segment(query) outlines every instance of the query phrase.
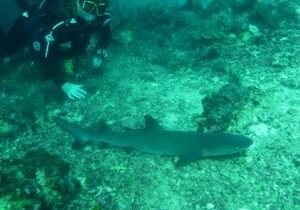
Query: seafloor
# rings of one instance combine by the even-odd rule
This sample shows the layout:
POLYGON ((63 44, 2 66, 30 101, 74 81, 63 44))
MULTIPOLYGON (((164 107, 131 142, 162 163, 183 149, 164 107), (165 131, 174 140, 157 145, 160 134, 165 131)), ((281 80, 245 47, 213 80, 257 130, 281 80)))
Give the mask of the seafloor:
POLYGON ((0 123, 0 210, 26 209, 119 210, 203 210, 207 209, 226 210, 300 210, 300 144, 300 28, 298 24, 300 19, 300 5, 291 1, 277 1, 270 8, 276 10, 275 16, 265 15, 262 3, 256 3, 255 7, 236 8, 231 4, 214 4, 204 9, 196 5, 192 8, 164 7, 156 4, 138 8, 132 13, 116 13, 113 25, 113 41, 109 49, 109 56, 100 69, 93 69, 91 59, 92 55, 81 55, 65 64, 72 73, 77 72, 74 81, 84 85, 89 94, 84 100, 72 101, 63 97, 60 92, 51 82, 43 81, 34 60, 28 58, 26 51, 1 62, 0 123), (162 157, 135 151, 131 152, 118 148, 90 146, 77 150, 72 149, 73 138, 53 123, 52 116, 59 116, 87 128, 98 129, 103 121, 118 132, 125 127, 142 128, 144 114, 152 115, 167 130, 211 131, 220 130, 241 134, 253 139, 254 143, 245 155, 217 160, 211 159, 200 160, 182 168, 175 169, 173 157, 162 157))

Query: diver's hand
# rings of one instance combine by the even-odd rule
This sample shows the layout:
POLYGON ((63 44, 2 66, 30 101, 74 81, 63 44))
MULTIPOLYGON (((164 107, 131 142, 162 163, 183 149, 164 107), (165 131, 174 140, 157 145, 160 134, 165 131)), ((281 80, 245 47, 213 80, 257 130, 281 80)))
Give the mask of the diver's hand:
POLYGON ((93 56, 92 61, 92 65, 94 69, 97 69, 101 67, 103 63, 103 59, 104 61, 108 56, 108 54, 106 50, 104 49, 98 49, 95 56, 93 56))
POLYGON ((79 85, 71 83, 66 83, 62 85, 62 89, 63 91, 70 99, 74 100, 78 99, 82 99, 85 98, 85 97, 87 93, 86 91, 82 89, 82 86, 84 85, 79 85))
POLYGON ((98 55, 104 58, 107 58, 108 56, 107 50, 105 49, 98 49, 96 53, 98 55))
POLYGON ((102 57, 96 56, 94 56, 92 61, 92 65, 93 69, 97 69, 101 67, 103 62, 102 57))

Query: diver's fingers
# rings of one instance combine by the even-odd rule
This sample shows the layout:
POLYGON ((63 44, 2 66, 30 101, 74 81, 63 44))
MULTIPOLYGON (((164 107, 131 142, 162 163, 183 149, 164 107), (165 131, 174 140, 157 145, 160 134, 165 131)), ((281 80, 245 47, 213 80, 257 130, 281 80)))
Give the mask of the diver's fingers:
POLYGON ((75 97, 74 99, 73 94, 68 94, 68 96, 71 100, 75 100, 75 97))
POLYGON ((87 93, 84 89, 80 88, 76 90, 78 91, 77 92, 81 93, 82 94, 86 95, 87 93))
POLYGON ((77 98, 77 99, 81 99, 85 98, 86 94, 84 90, 83 92, 78 90, 77 91, 73 93, 73 96, 77 98))

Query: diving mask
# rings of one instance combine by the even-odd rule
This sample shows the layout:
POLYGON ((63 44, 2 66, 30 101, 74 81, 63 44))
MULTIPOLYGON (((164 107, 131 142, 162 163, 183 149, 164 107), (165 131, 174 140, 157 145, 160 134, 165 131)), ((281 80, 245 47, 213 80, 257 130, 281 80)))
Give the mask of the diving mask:
POLYGON ((83 12, 87 14, 95 17, 104 15, 107 10, 108 4, 108 0, 79 0, 78 3, 81 8, 83 12))

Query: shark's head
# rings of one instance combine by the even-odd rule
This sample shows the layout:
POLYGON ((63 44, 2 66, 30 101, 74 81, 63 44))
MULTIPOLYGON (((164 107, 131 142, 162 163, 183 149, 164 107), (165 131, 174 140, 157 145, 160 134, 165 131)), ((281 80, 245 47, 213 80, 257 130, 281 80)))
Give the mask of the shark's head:
POLYGON ((244 136, 240 136, 239 138, 241 142, 240 143, 241 147, 240 145, 241 149, 245 150, 249 148, 247 147, 250 147, 253 143, 253 141, 249 138, 244 136))
POLYGON ((231 134, 225 133, 213 133, 215 134, 210 134, 210 140, 206 142, 208 143, 206 145, 208 149, 205 153, 204 156, 224 156, 231 155, 244 152, 248 149, 250 145, 252 145, 253 141, 247 137, 240 135, 231 134))
POLYGON ((238 135, 226 134, 229 135, 227 139, 226 137, 226 143, 223 147, 224 150, 226 150, 226 153, 230 154, 234 154, 243 152, 245 151, 252 145, 253 141, 249 138, 241 135, 238 135))

